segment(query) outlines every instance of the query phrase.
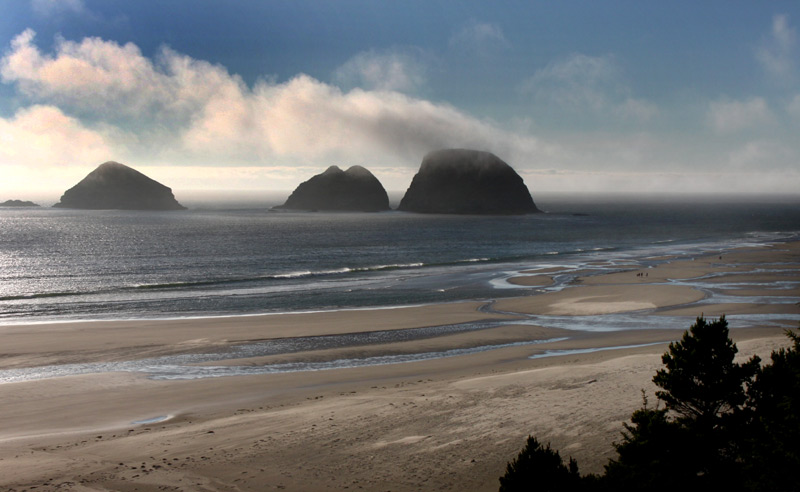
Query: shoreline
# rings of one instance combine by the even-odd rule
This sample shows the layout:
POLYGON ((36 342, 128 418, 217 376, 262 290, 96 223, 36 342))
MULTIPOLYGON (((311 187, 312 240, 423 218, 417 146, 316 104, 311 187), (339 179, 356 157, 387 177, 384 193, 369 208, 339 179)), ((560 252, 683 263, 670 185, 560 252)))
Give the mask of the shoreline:
MULTIPOLYGON (((491 280, 495 293, 499 290, 512 291, 518 288, 532 293, 538 290, 548 291, 568 287, 554 281, 554 276, 567 274, 571 277, 588 279, 609 274, 609 269, 620 273, 649 265, 663 265, 676 261, 679 257, 724 254, 735 251, 752 250, 756 251, 780 245, 798 242, 794 234, 775 239, 767 234, 757 240, 742 237, 732 244, 729 240, 715 243, 677 244, 682 252, 677 255, 656 253, 650 248, 617 251, 613 248, 559 253, 553 252, 552 258, 563 258, 568 262, 559 266, 552 266, 551 254, 546 254, 540 259, 545 266, 537 269, 530 265, 536 260, 524 261, 514 265, 517 269, 516 274, 491 280), (611 253, 609 258, 579 258, 583 255, 591 255, 598 252, 611 253), (616 251, 621 256, 613 256, 616 251)), ((456 303, 474 302, 479 299, 493 299, 492 291, 487 291, 488 295, 473 297, 402 304, 383 304, 339 307, 322 309, 292 309, 242 313, 228 312, 215 312, 160 316, 151 314, 140 316, 112 317, 94 316, 59 318, 55 317, 41 318, 34 316, 0 319, 0 328, 27 325, 85 323, 148 322, 239 318, 301 314, 398 309, 456 303)), ((511 264, 499 263, 504 268, 498 268, 494 273, 501 274, 511 264)), ((472 260, 461 260, 461 264, 468 266, 472 264, 472 260)), ((661 245, 653 244, 652 247, 670 247, 669 243, 661 245)), ((496 296, 502 300, 516 296, 496 296)))
POLYGON ((730 330, 743 358, 757 353, 767 362, 770 350, 789 345, 783 331, 797 328, 800 302, 800 242, 789 242, 710 255, 681 257, 653 266, 587 277, 554 292, 498 300, 485 309, 486 302, 476 301, 406 307, 169 320, 97 321, 1 326, 0 370, 56 364, 118 363, 150 357, 222 351, 248 343, 385 330, 398 332, 423 327, 500 320, 496 326, 384 343, 340 346, 189 364, 193 367, 236 365, 246 367, 418 353, 494 344, 511 344, 472 354, 407 363, 276 374, 242 375, 186 380, 152 380, 143 372, 106 372, 0 384, 4 410, 0 416, 0 482, 6 489, 69 490, 340 490, 346 487, 368 490, 495 490, 506 463, 518 453, 530 433, 577 460, 583 473, 600 471, 630 414, 640 406, 642 388, 654 399, 651 379, 669 342, 678 339, 698 315, 731 306, 743 314, 767 314, 730 330), (576 330, 536 325, 549 317, 587 324, 623 315, 643 324, 636 330, 576 330), (658 327, 666 315, 687 321, 681 329, 658 327), (785 296, 755 295, 774 290, 779 282, 785 289, 785 296), (572 350, 564 355, 541 357, 547 350, 572 350), (523 340, 550 340, 540 344, 512 345, 523 340))

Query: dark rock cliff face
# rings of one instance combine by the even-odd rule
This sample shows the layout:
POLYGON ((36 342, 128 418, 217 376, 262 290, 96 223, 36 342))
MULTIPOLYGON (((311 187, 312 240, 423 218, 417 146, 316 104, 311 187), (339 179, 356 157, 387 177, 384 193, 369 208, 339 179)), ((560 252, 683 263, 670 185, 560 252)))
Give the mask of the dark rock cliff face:
POLYGON ((177 202, 170 188, 125 165, 112 161, 102 164, 88 175, 76 185, 65 192, 60 201, 53 207, 83 209, 157 210, 182 210, 186 209, 177 202))
POLYGON ((531 196, 521 177, 506 163, 492 153, 465 149, 444 149, 427 154, 397 210, 422 213, 519 215, 540 212, 535 205, 531 196))
POLYGON ((8 200, 2 203, 0 203, 0 207, 39 207, 39 205, 33 202, 29 201, 23 201, 15 199, 11 199, 13 200, 8 200))
POLYGON ((355 211, 372 212, 390 210, 388 196, 384 188, 375 176, 366 169, 360 166, 353 166, 345 171, 336 166, 331 166, 324 173, 314 176, 297 187, 284 204, 274 208, 298 210, 355 211))

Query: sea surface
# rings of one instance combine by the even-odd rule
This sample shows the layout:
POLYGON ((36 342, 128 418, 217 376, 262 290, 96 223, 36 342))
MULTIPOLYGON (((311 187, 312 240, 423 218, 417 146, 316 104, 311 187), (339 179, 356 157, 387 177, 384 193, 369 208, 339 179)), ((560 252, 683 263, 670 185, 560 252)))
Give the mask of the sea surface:
POLYGON ((721 197, 663 196, 659 198, 557 195, 537 197, 537 205, 547 213, 523 216, 454 216, 401 213, 301 213, 269 211, 270 203, 186 203, 191 209, 179 212, 89 211, 44 208, 28 209, 0 208, 0 324, 85 320, 178 318, 397 306, 526 295, 565 287, 581 272, 599 273, 656 264, 669 255, 691 255, 800 239, 800 197, 721 197), (553 286, 545 288, 514 286, 505 280, 523 270, 566 267, 553 286))

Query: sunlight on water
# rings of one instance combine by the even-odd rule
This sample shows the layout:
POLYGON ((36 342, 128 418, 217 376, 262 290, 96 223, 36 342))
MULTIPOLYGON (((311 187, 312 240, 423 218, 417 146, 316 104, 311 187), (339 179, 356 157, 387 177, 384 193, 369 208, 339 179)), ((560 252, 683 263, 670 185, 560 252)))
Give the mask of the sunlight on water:
POLYGON ((532 294, 536 289, 508 284, 505 280, 516 272, 557 266, 567 270, 546 291, 558 290, 571 281, 578 270, 603 271, 639 267, 662 255, 702 252, 799 236, 800 208, 793 203, 701 203, 702 213, 685 203, 655 202, 572 201, 541 202, 548 213, 513 217, 431 216, 393 212, 378 214, 272 214, 260 209, 228 210, 198 209, 179 214, 114 211, 84 211, 57 209, 0 210, 0 324, 50 320, 150 318, 295 311, 431 303, 532 294))

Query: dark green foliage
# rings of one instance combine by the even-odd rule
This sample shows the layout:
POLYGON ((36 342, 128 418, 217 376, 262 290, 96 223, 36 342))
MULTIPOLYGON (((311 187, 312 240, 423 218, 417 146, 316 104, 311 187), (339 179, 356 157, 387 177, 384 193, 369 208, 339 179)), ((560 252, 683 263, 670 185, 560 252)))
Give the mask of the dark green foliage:
POLYGON ((616 447, 619 457, 607 466, 605 481, 622 490, 635 490, 641 487, 651 490, 673 490, 680 487, 738 488, 741 466, 739 443, 748 418, 744 408, 747 398, 746 392, 759 368, 760 361, 756 356, 743 364, 733 362, 738 349, 730 338, 726 320, 723 315, 719 320, 707 321, 700 316, 680 340, 670 344, 669 351, 661 357, 665 367, 657 372, 652 381, 661 389, 655 393, 667 406, 662 410, 649 410, 646 404, 632 415, 632 424, 626 426, 623 442, 616 447))
POLYGON ((786 332, 794 344, 788 349, 782 349, 771 354, 771 363, 760 370, 749 392, 751 416, 746 439, 742 446, 743 464, 749 490, 765 490, 800 491, 800 336, 791 332, 786 332))
POLYGON ((668 352, 661 357, 666 368, 658 370, 652 381, 663 390, 656 392, 657 397, 666 403, 667 409, 675 412, 686 422, 694 422, 708 430, 721 424, 720 418, 735 411, 743 405, 746 399, 745 386, 750 384, 759 367, 760 359, 756 356, 743 365, 732 362, 738 350, 729 336, 726 319, 723 315, 719 320, 708 322, 700 316, 680 341, 671 343, 668 352))
POLYGON ((754 357, 744 364, 735 363, 734 359, 738 350, 730 338, 725 316, 708 322, 700 316, 679 341, 670 344, 669 351, 661 357, 666 368, 658 370, 652 381, 662 389, 655 393, 666 405, 666 409, 676 414, 675 424, 683 433, 681 441, 664 441, 664 453, 685 453, 693 458, 687 465, 694 469, 694 483, 724 487, 729 482, 736 481, 741 468, 737 448, 741 430, 745 427, 747 415, 744 411, 748 388, 759 369, 760 358, 754 357), (679 446, 675 450, 669 446, 679 446))
POLYGON ((639 490, 662 491, 672 490, 692 484, 697 478, 697 469, 693 434, 680 424, 668 419, 666 409, 649 409, 645 397, 643 407, 632 414, 630 424, 626 424, 622 443, 614 444, 619 458, 608 463, 603 481, 618 490, 639 490))
POLYGON ((557 452, 529 437, 527 446, 515 461, 509 464, 500 490, 607 490, 617 492, 645 490, 658 492, 682 490, 775 491, 800 492, 800 335, 788 332, 793 344, 790 348, 772 352, 770 365, 760 368, 760 359, 755 356, 744 364, 734 363, 737 347, 730 339, 725 318, 708 322, 701 317, 662 357, 665 366, 652 380, 661 388, 656 394, 667 407, 650 409, 643 391, 643 407, 632 414, 630 424, 626 424, 622 442, 615 445, 618 457, 610 461, 603 476, 580 477, 572 459, 568 470, 557 452))
POLYGON ((505 475, 500 478, 500 492, 533 491, 566 491, 579 490, 581 479, 576 461, 570 458, 568 465, 565 465, 558 451, 551 449, 550 445, 544 446, 534 437, 529 436, 525 446, 516 458, 508 463, 505 475))

